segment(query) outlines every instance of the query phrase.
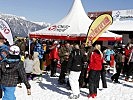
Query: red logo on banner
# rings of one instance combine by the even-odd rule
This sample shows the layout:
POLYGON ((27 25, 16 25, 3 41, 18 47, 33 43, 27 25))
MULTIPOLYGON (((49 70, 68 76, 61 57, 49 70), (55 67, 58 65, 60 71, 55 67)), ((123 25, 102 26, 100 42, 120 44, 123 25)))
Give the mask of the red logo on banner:
POLYGON ((58 27, 55 25, 53 26, 52 26, 47 30, 50 30, 51 31, 56 29, 58 27))
POLYGON ((4 33, 8 34, 9 32, 10 34, 10 29, 6 28, 4 29, 4 33))

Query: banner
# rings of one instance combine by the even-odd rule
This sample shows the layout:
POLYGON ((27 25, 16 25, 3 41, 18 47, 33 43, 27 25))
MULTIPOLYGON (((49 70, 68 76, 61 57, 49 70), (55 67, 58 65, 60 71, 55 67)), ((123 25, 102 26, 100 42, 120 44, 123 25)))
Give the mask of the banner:
POLYGON ((133 9, 128 9, 130 10, 116 10, 112 11, 112 16, 114 21, 119 20, 119 21, 123 21, 132 20, 133 22, 133 9))
POLYGON ((8 41, 10 45, 13 45, 13 39, 11 31, 9 25, 2 19, 0 19, 0 33, 6 40, 7 38, 7 42, 8 41))
POLYGON ((87 34, 86 43, 86 47, 87 45, 91 40, 92 45, 102 34, 103 33, 104 33, 108 27, 112 24, 113 20, 111 16, 112 15, 107 14, 103 14, 101 15, 94 20, 90 26, 87 34))

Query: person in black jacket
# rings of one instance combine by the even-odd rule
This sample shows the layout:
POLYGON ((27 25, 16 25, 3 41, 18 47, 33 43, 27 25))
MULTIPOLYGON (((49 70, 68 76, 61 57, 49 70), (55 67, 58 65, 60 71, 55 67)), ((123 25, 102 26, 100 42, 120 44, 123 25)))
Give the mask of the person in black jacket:
POLYGON ((93 50, 92 42, 90 40, 86 46, 84 43, 81 45, 81 51, 82 51, 84 55, 84 59, 88 60, 87 61, 87 63, 85 63, 81 72, 79 79, 79 84, 81 88, 87 88, 88 86, 88 77, 86 76, 87 74, 87 70, 90 58, 91 53, 93 50))
POLYGON ((17 86, 19 77, 26 86, 28 95, 32 94, 31 93, 31 89, 30 91, 31 86, 28 81, 26 77, 26 74, 23 63, 20 59, 19 52, 20 54, 20 50, 19 47, 14 45, 15 46, 11 46, 9 49, 9 53, 6 58, 6 59, 3 60, 0 64, 0 72, 1 80, 0 78, 1 82, 0 80, 1 87, 4 93, 3 98, 2 96, 2 100, 16 100, 16 98, 14 94, 16 86, 17 86))
POLYGON ((69 99, 75 99, 79 98, 80 94, 79 83, 79 78, 81 71, 83 68, 84 63, 88 61, 85 61, 85 60, 81 51, 79 47, 80 46, 76 44, 75 47, 75 48, 70 55, 70 57, 68 61, 68 68, 70 71, 69 78, 69 82, 71 87, 72 93, 69 97, 69 99))
POLYGON ((116 72, 112 77, 111 75, 111 80, 116 83, 120 83, 118 80, 123 67, 124 63, 122 60, 122 56, 123 56, 121 49, 122 48, 118 48, 116 51, 115 59, 116 65, 116 72))
POLYGON ((65 42, 65 44, 61 46, 60 50, 59 48, 59 53, 61 68, 61 70, 58 82, 60 85, 65 84, 67 83, 65 77, 67 73, 67 65, 69 56, 71 51, 70 48, 71 48, 69 43, 68 42, 65 42))

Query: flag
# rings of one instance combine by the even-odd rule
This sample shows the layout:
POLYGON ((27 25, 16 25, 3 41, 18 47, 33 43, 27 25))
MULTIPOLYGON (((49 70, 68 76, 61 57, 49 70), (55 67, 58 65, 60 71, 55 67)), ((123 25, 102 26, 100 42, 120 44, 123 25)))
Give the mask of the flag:
POLYGON ((7 42, 8 41, 10 45, 13 45, 13 39, 10 27, 9 26, 3 19, 0 19, 0 33, 6 40, 7 38, 7 42))
POLYGON ((93 43, 100 37, 100 34, 101 36, 103 32, 104 33, 111 24, 112 24, 113 20, 112 16, 108 14, 103 14, 101 15, 94 20, 90 26, 87 34, 86 43, 86 47, 88 43, 90 40, 92 44, 93 43))

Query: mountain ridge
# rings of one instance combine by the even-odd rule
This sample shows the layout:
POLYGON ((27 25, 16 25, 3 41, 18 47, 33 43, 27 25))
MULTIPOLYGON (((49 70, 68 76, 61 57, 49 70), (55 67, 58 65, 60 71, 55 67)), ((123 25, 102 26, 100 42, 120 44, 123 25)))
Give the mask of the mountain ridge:
POLYGON ((40 24, 37 22, 30 21, 26 19, 26 18, 22 16, 18 16, 10 14, 4 14, 0 13, 0 19, 4 19, 2 20, 6 21, 10 28, 12 33, 13 37, 16 36, 23 37, 27 37, 29 32, 32 32, 40 30, 45 28, 49 26, 51 24, 47 24, 44 22, 40 22, 45 24, 40 24))

